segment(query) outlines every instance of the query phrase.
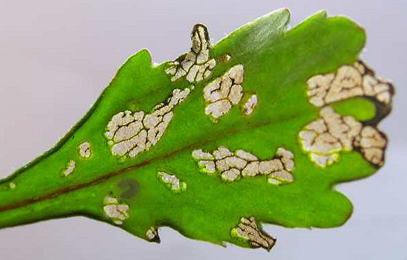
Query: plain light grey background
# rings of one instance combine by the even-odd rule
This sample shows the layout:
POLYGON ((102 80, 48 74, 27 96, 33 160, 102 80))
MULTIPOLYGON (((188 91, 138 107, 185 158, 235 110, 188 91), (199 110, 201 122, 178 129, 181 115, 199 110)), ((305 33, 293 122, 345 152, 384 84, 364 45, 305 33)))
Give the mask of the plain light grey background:
POLYGON ((87 1, 1 0, 0 8, 0 177, 5 177, 13 170, 26 163, 54 145, 77 120, 81 118, 112 78, 120 65, 132 54, 143 48, 149 48, 156 63, 171 59, 190 48, 189 32, 195 23, 202 22, 208 25, 214 43, 233 30, 258 17, 281 7, 288 7, 292 12, 292 27, 319 9, 327 9, 331 15, 343 14, 352 18, 367 29, 368 42, 362 57, 381 75, 391 79, 395 82, 397 93, 393 112, 381 125, 381 129, 389 135, 391 140, 387 155, 387 164, 379 173, 368 179, 338 186, 355 204, 353 217, 341 228, 322 230, 286 229, 268 224, 265 229, 279 240, 271 254, 261 250, 250 250, 229 246, 225 249, 208 243, 186 239, 173 230, 166 228, 159 229, 162 240, 160 245, 145 242, 114 227, 81 217, 50 221, 0 231, 0 259, 5 260, 39 259, 43 260, 136 259, 271 259, 288 260, 311 259, 364 259, 383 259, 400 260, 407 259, 407 228, 406 177, 407 143, 406 89, 407 45, 406 24, 407 0, 341 0, 329 1, 319 0, 296 1, 292 0, 236 1, 207 0, 203 1, 109 0, 87 1))

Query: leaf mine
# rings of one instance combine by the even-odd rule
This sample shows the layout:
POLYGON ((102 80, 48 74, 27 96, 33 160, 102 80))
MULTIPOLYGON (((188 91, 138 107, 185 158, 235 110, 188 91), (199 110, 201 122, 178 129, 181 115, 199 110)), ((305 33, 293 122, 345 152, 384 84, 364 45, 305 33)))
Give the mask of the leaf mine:
POLYGON ((117 198, 110 196, 106 196, 103 202, 104 206, 103 208, 104 212, 115 224, 119 225, 123 224, 124 221, 129 218, 129 213, 128 215, 129 209, 130 209, 128 205, 123 203, 119 205, 117 198))
POLYGON ((342 66, 334 73, 330 73, 323 75, 318 75, 309 79, 307 83, 309 88, 308 95, 310 97, 310 101, 314 106, 321 107, 327 104, 354 97, 361 96, 365 96, 374 98, 379 102, 387 105, 391 103, 394 92, 392 84, 387 80, 376 77, 374 72, 370 69, 361 61, 358 61, 351 66, 349 65, 342 66))
POLYGON ((173 75, 170 80, 175 81, 185 76, 189 82, 198 82, 203 80, 207 78, 211 75, 211 71, 216 65, 216 59, 210 59, 210 42, 208 30, 203 24, 198 24, 194 26, 191 34, 192 46, 191 50, 186 54, 182 56, 177 60, 169 63, 169 67, 165 71, 168 75, 173 75))
POLYGON ((259 229, 253 216, 248 219, 243 217, 242 217, 239 224, 231 230, 231 235, 239 239, 242 239, 249 242, 250 246, 253 248, 263 248, 269 251, 275 245, 276 239, 275 239, 263 231, 259 229))
POLYGON ((245 103, 242 108, 242 112, 247 115, 251 115, 252 114, 254 110, 257 105, 258 99, 257 95, 253 94, 254 95, 251 95, 245 103))
POLYGON ((243 65, 235 65, 227 72, 221 77, 216 78, 216 79, 205 86, 203 91, 204 93, 204 98, 207 104, 205 110, 205 114, 210 115, 213 119, 217 119, 226 114, 227 114, 232 107, 232 105, 237 105, 241 100, 243 96, 243 89, 241 85, 243 81, 244 68, 243 65))
POLYGON ((91 154, 92 154, 91 147, 89 142, 84 142, 80 144, 78 149, 79 151, 80 156, 83 158, 90 158, 91 154))
POLYGON ((76 164, 74 160, 70 160, 67 164, 65 169, 63 173, 65 177, 67 177, 73 173, 76 167, 76 164))
POLYGON ((184 90, 174 89, 171 96, 166 101, 155 106, 153 112, 146 114, 142 111, 132 112, 127 110, 114 115, 109 123, 108 123, 105 135, 111 146, 111 154, 118 156, 125 156, 134 157, 141 152, 148 150, 155 145, 160 140, 172 119, 174 114, 173 109, 184 101, 191 92, 191 88, 185 88, 184 90))
POLYGON ((173 61, 155 65, 151 53, 144 49, 133 55, 126 61, 86 115, 53 148, 0 182, 0 229, 49 219, 81 215, 111 224, 148 241, 160 242, 158 229, 162 226, 172 228, 187 237, 222 245, 229 243, 245 247, 261 247, 269 250, 275 243, 275 239, 264 233, 261 224, 273 224, 285 227, 333 228, 343 225, 352 213, 352 203, 335 189, 335 184, 373 175, 383 163, 387 139, 376 127, 378 122, 390 112, 393 93, 392 85, 387 81, 379 78, 361 62, 356 62, 365 43, 365 31, 346 17, 329 18, 325 12, 320 12, 294 28, 289 30, 290 13, 286 10, 279 10, 250 23, 231 33, 215 45, 211 46, 207 29, 202 25, 196 25, 192 31, 192 48, 173 61), (343 155, 342 163, 335 162, 343 155), (196 88, 199 93, 190 93, 196 88))
POLYGON ((294 181, 294 178, 291 173, 295 169, 293 153, 283 148, 278 148, 276 155, 272 160, 260 160, 254 155, 243 150, 238 150, 233 153, 228 148, 221 146, 211 154, 212 153, 205 152, 201 149, 195 150, 191 153, 193 158, 198 161, 198 165, 203 172, 210 174, 219 173, 222 179, 227 182, 232 182, 242 177, 254 177, 260 175, 267 175, 269 183, 277 185, 294 181))
POLYGON ((181 182, 177 176, 169 174, 163 171, 161 171, 157 173, 157 175, 160 181, 161 181, 165 184, 167 184, 170 189, 175 193, 179 193, 181 191, 185 191, 187 187, 187 185, 185 182, 181 182))
POLYGON ((304 129, 299 133, 300 141, 304 150, 310 154, 310 158, 319 166, 323 168, 332 164, 339 159, 339 153, 343 151, 351 151, 355 149, 360 150, 366 159, 373 164, 377 166, 382 166, 384 162, 384 150, 387 144, 387 140, 383 134, 373 126, 363 126, 363 124, 357 121, 351 116, 345 116, 343 117, 335 112, 332 107, 328 106, 321 109, 320 114, 321 118, 306 125, 304 129))
POLYGON ((152 242, 160 243, 161 241, 160 237, 159 236, 157 228, 153 227, 151 227, 147 230, 146 235, 146 237, 152 242))

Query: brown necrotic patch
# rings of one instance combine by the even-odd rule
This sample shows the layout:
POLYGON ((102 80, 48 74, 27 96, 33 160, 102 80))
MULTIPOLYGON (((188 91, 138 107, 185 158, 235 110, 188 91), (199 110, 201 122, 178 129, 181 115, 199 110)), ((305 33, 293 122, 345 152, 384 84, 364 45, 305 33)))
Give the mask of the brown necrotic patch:
POLYGON ((375 76, 375 73, 365 65, 361 60, 351 65, 346 65, 339 68, 336 72, 323 75, 318 75, 309 79, 307 83, 309 88, 308 95, 312 104, 319 107, 335 102, 346 99, 359 96, 364 96, 373 98, 376 101, 385 105, 391 104, 394 93, 392 84, 387 80, 375 76))
POLYGON ((293 153, 283 148, 278 148, 276 155, 272 160, 260 160, 253 154, 243 150, 237 150, 234 153, 227 148, 222 146, 211 153, 205 152, 201 149, 195 150, 192 153, 193 158, 197 161, 201 171, 211 174, 218 173, 224 181, 232 182, 242 177, 252 177, 266 175, 268 178, 269 183, 277 185, 294 181, 294 177, 291 173, 295 168, 294 161, 294 157, 293 153))
POLYGON ((203 24, 198 24, 194 26, 191 34, 192 46, 191 50, 186 54, 180 57, 175 61, 169 63, 169 67, 165 71, 167 74, 172 75, 171 80, 175 81, 185 76, 189 82, 198 82, 203 80, 207 78, 211 75, 211 71, 216 65, 216 59, 210 59, 210 42, 208 30, 203 24))
POLYGON ((254 248, 263 248, 269 251, 275 245, 276 239, 275 239, 260 229, 255 221, 254 217, 246 218, 242 217, 239 223, 236 227, 231 230, 231 235, 239 239, 242 239, 249 242, 250 246, 254 248))
POLYGON ((339 159, 340 152, 345 151, 359 150, 368 161, 377 166, 382 166, 384 162, 384 153, 387 143, 386 137, 376 128, 369 125, 365 126, 360 122, 349 116, 342 116, 336 113, 332 107, 328 106, 321 109, 320 114, 321 118, 308 124, 299 134, 301 144, 304 150, 310 155, 311 160, 315 162, 318 166, 323 167, 330 165, 339 159))

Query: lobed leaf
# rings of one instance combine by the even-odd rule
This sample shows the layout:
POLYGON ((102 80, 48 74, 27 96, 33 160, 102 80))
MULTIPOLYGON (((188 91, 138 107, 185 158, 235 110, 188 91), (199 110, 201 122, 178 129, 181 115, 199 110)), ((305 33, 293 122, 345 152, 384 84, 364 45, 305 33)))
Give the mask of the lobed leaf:
POLYGON ((54 148, 0 182, 0 228, 9 227, 54 218, 82 215, 117 226, 145 240, 159 242, 158 227, 170 226, 185 236, 222 245, 228 242, 244 247, 261 247, 270 250, 276 240, 261 230, 261 223, 270 223, 287 227, 313 227, 328 228, 342 225, 352 214, 352 203, 342 194, 332 189, 335 184, 371 176, 383 164, 387 138, 376 128, 379 121, 390 112, 393 90, 391 83, 377 77, 358 57, 365 44, 365 34, 363 29, 345 17, 327 17, 325 12, 318 13, 292 29, 287 29, 290 15, 287 10, 278 10, 236 30, 214 46, 210 46, 209 35, 205 26, 200 24, 193 27, 191 50, 172 61, 153 66, 149 51, 143 49, 128 59, 91 109, 54 148))

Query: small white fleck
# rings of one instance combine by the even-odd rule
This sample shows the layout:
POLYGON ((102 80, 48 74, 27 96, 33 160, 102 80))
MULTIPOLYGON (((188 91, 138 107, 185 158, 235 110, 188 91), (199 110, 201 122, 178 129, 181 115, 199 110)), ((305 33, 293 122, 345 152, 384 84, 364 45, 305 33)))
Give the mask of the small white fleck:
POLYGON ((162 171, 160 171, 159 173, 158 171, 158 176, 162 182, 163 182, 170 185, 172 191, 175 192, 185 191, 187 187, 187 185, 185 182, 181 182, 175 175, 172 175, 162 171))
POLYGON ((269 178, 268 181, 269 183, 274 185, 278 185, 282 184, 282 182, 278 180, 273 178, 269 178))
POLYGON ((75 169, 76 165, 75 161, 74 160, 70 160, 67 165, 65 170, 64 171, 64 176, 66 177, 73 173, 75 169))
POLYGON ((91 147, 89 142, 84 142, 79 145, 79 153, 81 157, 86 158, 90 158, 92 152, 91 151, 91 147))
POLYGON ((254 109, 257 105, 258 100, 257 95, 254 94, 247 100, 243 107, 243 113, 247 115, 251 115, 253 113, 254 109))
POLYGON ((210 153, 203 152, 203 150, 201 149, 197 149, 199 150, 194 150, 192 153, 193 158, 199 160, 213 160, 214 158, 214 156, 210 153))
POLYGON ((208 161, 202 160, 203 161, 199 161, 198 165, 200 165, 198 166, 205 170, 205 172, 211 174, 216 172, 215 164, 216 163, 212 161, 208 161))
POLYGON ((237 150, 235 154, 239 157, 248 161, 255 161, 259 159, 254 155, 250 153, 243 150, 237 150))

